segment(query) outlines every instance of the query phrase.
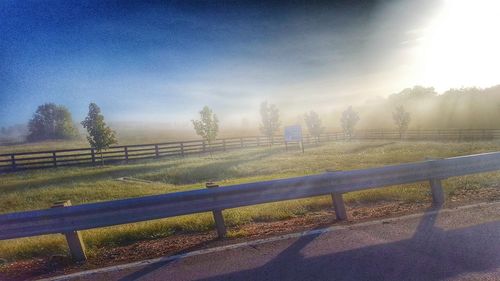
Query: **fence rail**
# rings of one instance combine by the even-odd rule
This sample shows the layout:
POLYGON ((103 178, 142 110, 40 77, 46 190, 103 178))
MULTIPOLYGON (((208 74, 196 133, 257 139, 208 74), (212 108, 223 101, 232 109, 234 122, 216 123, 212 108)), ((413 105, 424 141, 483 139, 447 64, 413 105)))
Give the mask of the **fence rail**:
POLYGON ((445 201, 440 180, 452 177, 500 170, 500 152, 489 153, 395 165, 366 169, 330 172, 315 175, 218 187, 212 184, 206 186, 215 188, 203 189, 143 197, 71 206, 69 202, 58 203, 54 208, 41 210, 20 212, 0 215, 0 240, 59 233, 66 235, 72 256, 78 260, 85 260, 85 250, 79 231, 83 230, 198 213, 213 211, 218 232, 221 237, 226 233, 221 210, 245 206, 324 195, 332 195, 337 219, 347 219, 346 213, 342 197, 344 193, 374 188, 379 188, 393 185, 429 181, 434 204, 441 205, 445 201))
MULTIPOLYGON (((0 154, 0 172, 8 172, 21 170, 80 165, 94 165, 102 161, 106 163, 115 163, 119 162, 126 163, 130 161, 168 157, 183 157, 189 155, 246 148, 285 144, 283 136, 276 136, 271 140, 262 136, 248 137, 218 139, 209 146, 206 142, 199 140, 118 146, 113 146, 99 155, 93 148, 84 148, 0 154)), ((462 130, 449 130, 408 130, 401 137, 398 131, 390 130, 371 130, 357 131, 352 138, 359 140, 430 140, 461 141, 490 140, 500 138, 500 130, 492 129, 462 130)), ((323 133, 318 139, 308 134, 303 137, 303 143, 308 144, 319 142, 346 140, 344 134, 340 132, 323 133)))

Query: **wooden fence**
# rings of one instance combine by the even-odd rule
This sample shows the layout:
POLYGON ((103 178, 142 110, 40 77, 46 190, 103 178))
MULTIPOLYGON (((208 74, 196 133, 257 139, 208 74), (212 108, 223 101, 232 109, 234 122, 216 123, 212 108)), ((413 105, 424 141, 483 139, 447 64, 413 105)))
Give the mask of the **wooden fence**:
MULTIPOLYGON (((106 163, 126 163, 130 161, 168 157, 182 157, 195 154, 204 154, 210 152, 275 145, 285 145, 283 136, 275 136, 272 140, 262 136, 218 139, 209 146, 205 141, 199 140, 118 146, 113 146, 102 152, 102 159, 95 149, 85 148, 12 153, 6 154, 0 154, 0 173, 30 169, 35 169, 66 166, 99 164, 101 160, 106 163)), ((357 131, 352 138, 356 140, 413 140, 458 141, 490 140, 500 138, 500 130, 485 129, 483 130, 409 130, 402 137, 396 130, 371 130, 357 131)), ((318 139, 309 135, 302 137, 305 145, 313 143, 345 140, 344 134, 340 132, 323 133, 318 139)))

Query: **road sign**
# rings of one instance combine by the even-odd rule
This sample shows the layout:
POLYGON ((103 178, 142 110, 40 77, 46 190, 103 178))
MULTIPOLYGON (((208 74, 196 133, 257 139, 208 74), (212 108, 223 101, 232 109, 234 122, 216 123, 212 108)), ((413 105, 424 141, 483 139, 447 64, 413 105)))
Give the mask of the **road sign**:
POLYGON ((304 148, 302 140, 302 133, 301 126, 299 125, 292 125, 294 126, 289 126, 285 127, 285 133, 284 137, 285 141, 285 148, 288 152, 288 143, 290 142, 294 143, 298 143, 302 151, 303 152, 304 152, 304 148))
POLYGON ((302 140, 302 133, 301 126, 299 125, 292 125, 294 126, 289 126, 285 127, 284 132, 285 136, 285 141, 288 142, 301 142, 302 140))

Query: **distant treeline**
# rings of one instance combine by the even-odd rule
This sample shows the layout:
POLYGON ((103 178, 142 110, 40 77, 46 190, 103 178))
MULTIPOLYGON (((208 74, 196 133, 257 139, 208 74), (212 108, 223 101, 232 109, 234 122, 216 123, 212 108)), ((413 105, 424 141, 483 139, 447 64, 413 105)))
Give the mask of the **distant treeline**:
POLYGON ((18 124, 16 124, 16 125, 0 127, 0 144, 3 143, 16 142, 20 142, 24 141, 26 136, 28 133, 28 129, 26 125, 18 124))
POLYGON ((394 123, 392 117, 392 113, 397 106, 404 106, 405 110, 411 114, 410 129, 442 129, 446 128, 467 129, 477 129, 500 128, 500 85, 484 89, 472 88, 451 89, 443 93, 438 95, 434 88, 418 86, 406 89, 389 97, 371 101, 354 107, 359 112, 360 118, 358 129, 383 128, 394 128, 394 123))
MULTIPOLYGON (((410 115, 408 129, 491 129, 500 128, 500 85, 488 88, 469 88, 451 89, 441 94, 437 93, 433 87, 415 86, 384 98, 372 99, 359 104, 352 104, 352 110, 359 120, 354 129, 376 129, 381 128, 396 129, 397 125, 394 119, 394 113, 397 108, 404 107, 404 111, 410 115)), ((46 104, 40 106, 33 116, 28 125, 18 125, 0 128, 0 140, 19 141, 24 139, 33 140, 51 139, 53 135, 60 139, 81 138, 81 133, 78 124, 72 120, 71 115, 67 108, 53 104, 46 104), (45 128, 37 133, 35 128, 45 128), (51 136, 44 135, 51 132, 51 136)), ((337 111, 319 114, 313 112, 314 108, 304 108, 304 113, 310 112, 305 119, 304 125, 309 128, 314 127, 306 121, 316 120, 320 131, 335 131, 344 128, 341 120, 347 105, 337 106, 337 111)), ((257 124, 246 124, 245 129, 254 127, 258 128, 257 124)), ((278 114, 279 103, 275 109, 278 114)))

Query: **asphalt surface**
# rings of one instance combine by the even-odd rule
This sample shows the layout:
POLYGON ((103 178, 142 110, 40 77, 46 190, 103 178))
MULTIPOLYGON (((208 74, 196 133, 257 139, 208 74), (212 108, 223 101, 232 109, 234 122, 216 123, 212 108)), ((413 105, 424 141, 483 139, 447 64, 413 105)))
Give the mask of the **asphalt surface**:
POLYGON ((496 203, 454 210, 436 211, 407 218, 380 221, 325 231, 318 231, 308 235, 225 250, 168 261, 75 277, 68 280, 247 280, 427 280, 500 280, 500 204, 496 203))

